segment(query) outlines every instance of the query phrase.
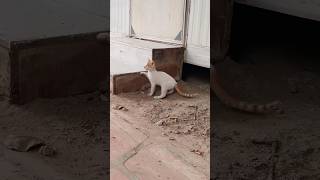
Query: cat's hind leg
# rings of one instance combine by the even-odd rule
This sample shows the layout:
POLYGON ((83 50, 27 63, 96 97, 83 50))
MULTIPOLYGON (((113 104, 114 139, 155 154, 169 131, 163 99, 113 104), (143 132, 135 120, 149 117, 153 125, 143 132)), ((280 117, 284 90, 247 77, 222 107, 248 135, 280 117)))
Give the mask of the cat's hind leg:
POLYGON ((167 91, 167 89, 163 87, 161 87, 161 94, 158 96, 154 96, 155 99, 161 99, 165 97, 166 97, 167 91))
POLYGON ((167 91, 167 95, 174 93, 174 89, 171 89, 167 91))
POLYGON ((150 93, 147 95, 152 96, 153 95, 155 91, 155 87, 156 85, 152 83, 151 84, 150 93))

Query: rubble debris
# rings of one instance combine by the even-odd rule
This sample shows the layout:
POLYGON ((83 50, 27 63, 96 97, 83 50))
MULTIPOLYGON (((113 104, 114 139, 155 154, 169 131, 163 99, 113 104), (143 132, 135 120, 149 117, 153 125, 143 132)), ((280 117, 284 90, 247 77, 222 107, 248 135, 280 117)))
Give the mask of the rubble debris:
POLYGON ((193 149, 189 152, 192 152, 198 155, 203 156, 204 154, 205 153, 197 149, 193 149))
POLYGON ((38 147, 44 145, 45 145, 44 141, 38 138, 29 136, 22 136, 14 135, 10 135, 6 137, 3 143, 8 149, 21 152, 26 152, 38 146, 38 147))
POLYGON ((113 106, 113 109, 118 110, 127 111, 129 110, 125 107, 120 105, 117 105, 113 106))
POLYGON ((56 154, 56 150, 52 147, 48 145, 43 145, 45 146, 41 146, 38 152, 42 155, 46 156, 50 156, 49 157, 54 155, 56 154))
POLYGON ((56 151, 53 147, 48 145, 42 140, 38 138, 30 136, 22 136, 14 135, 10 135, 4 140, 3 144, 6 145, 4 146, 11 150, 21 152, 27 152, 33 150, 31 149, 39 148, 38 152, 42 155, 47 156, 53 156, 56 152, 56 151))
POLYGON ((155 124, 159 126, 165 126, 166 125, 166 121, 164 120, 160 120, 155 123, 155 124))
POLYGON ((164 132, 161 134, 164 136, 168 136, 168 134, 164 132))

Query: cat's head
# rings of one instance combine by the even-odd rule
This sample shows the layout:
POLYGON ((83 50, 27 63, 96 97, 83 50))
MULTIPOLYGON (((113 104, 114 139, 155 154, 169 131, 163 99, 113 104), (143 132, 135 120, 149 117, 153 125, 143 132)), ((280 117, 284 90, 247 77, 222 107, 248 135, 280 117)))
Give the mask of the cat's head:
POLYGON ((144 67, 144 69, 148 71, 152 71, 156 70, 156 68, 155 61, 151 59, 149 59, 148 62, 144 67))

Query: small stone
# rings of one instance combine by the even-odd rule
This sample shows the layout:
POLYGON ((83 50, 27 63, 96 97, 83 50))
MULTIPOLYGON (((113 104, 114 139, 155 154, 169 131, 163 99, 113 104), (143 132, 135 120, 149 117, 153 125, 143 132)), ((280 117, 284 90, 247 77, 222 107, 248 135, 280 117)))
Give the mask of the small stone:
POLYGON ((112 108, 116 110, 128 111, 128 109, 123 106, 119 105, 117 105, 112 108))
POLYGON ((163 132, 162 135, 164 136, 168 136, 167 133, 163 132))
POLYGON ((199 150, 194 149, 190 151, 193 152, 198 155, 203 156, 204 152, 203 152, 199 150))
POLYGON ((190 129, 186 129, 182 132, 185 134, 190 134, 191 132, 191 130, 190 129))
POLYGON ((47 156, 51 156, 55 155, 56 151, 54 148, 47 145, 43 145, 45 146, 41 146, 39 150, 39 153, 42 155, 47 156))
POLYGON ((165 121, 163 120, 159 120, 159 121, 155 123, 155 124, 159 126, 163 126, 166 125, 165 121))
POLYGON ((173 137, 170 137, 169 140, 177 140, 173 137))

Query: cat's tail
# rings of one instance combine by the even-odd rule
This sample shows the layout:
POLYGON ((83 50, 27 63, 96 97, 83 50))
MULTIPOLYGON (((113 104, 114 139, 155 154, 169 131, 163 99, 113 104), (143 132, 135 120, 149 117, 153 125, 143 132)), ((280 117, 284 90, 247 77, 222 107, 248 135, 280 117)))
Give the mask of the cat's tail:
POLYGON ((175 89, 179 95, 184 96, 182 97, 192 98, 196 96, 198 96, 198 94, 192 94, 185 92, 184 91, 182 87, 178 82, 175 86, 175 89))
POLYGON ((214 70, 213 85, 213 90, 216 95, 221 101, 224 104, 229 107, 240 110, 252 113, 265 113, 272 112, 281 113, 284 111, 281 107, 281 102, 279 101, 274 101, 269 103, 263 104, 256 104, 238 100, 230 96, 220 85, 217 80, 217 75, 214 70))

